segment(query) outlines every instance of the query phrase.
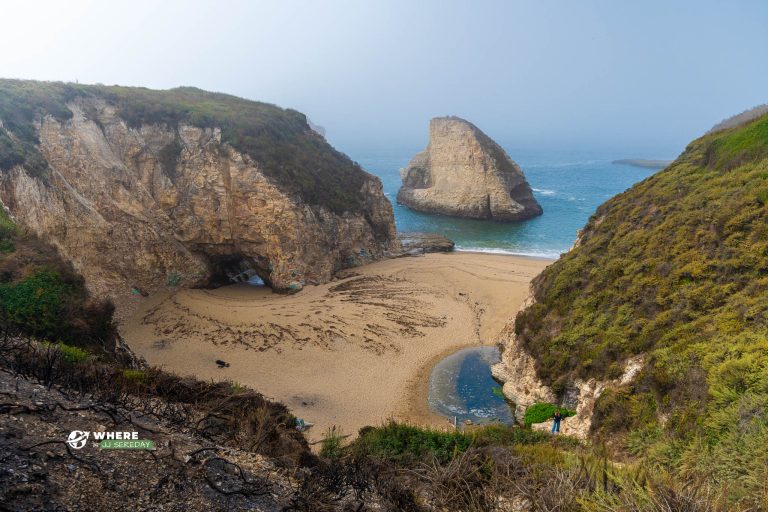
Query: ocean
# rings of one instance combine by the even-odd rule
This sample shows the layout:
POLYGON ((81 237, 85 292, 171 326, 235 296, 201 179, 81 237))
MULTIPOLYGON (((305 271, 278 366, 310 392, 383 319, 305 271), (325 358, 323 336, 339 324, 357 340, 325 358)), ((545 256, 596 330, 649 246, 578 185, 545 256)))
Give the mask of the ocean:
MULTIPOLYGON (((515 254, 551 258, 556 258, 571 247, 577 234, 600 204, 657 171, 610 163, 616 159, 633 157, 624 153, 576 151, 508 151, 511 157, 519 164, 544 211, 542 216, 518 223, 505 224, 488 221, 461 219, 419 213, 396 203, 396 195, 401 183, 399 169, 404 168, 415 152, 401 152, 349 155, 368 171, 382 179, 385 193, 393 205, 396 224, 399 231, 423 231, 440 233, 454 241, 458 250, 515 254)), ((660 155, 646 155, 655 158, 660 155)))

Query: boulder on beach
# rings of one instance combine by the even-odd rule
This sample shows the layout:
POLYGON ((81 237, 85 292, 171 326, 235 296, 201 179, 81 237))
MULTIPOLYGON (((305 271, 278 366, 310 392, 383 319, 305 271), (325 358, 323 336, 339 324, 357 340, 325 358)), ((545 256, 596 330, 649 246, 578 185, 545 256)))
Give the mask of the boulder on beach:
POLYGON ((436 233, 416 232, 400 232, 397 236, 401 244, 403 253, 421 253, 448 252, 452 251, 455 247, 455 243, 447 237, 436 233))
POLYGON ((418 211, 459 217, 509 222, 525 220, 542 214, 542 209, 533 196, 532 191, 521 169, 498 144, 471 123, 457 117, 439 117, 431 120, 429 143, 426 149, 413 157, 407 167, 401 170, 402 185, 397 196, 398 202, 418 211))

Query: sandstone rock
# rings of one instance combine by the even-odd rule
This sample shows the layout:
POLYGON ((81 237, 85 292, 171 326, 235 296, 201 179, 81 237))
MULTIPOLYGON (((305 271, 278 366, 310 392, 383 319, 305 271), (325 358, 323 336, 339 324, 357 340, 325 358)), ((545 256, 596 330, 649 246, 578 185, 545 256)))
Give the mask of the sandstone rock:
POLYGON ((397 234, 404 253, 415 253, 451 252, 456 245, 453 241, 442 235, 434 233, 416 232, 402 232, 397 234))
POLYGON ((542 209, 535 199, 522 171, 501 147, 471 123, 456 117, 433 118, 430 123, 430 134, 428 147, 412 159, 407 167, 401 170, 402 186, 398 192, 397 201, 415 210, 465 218, 488 219, 505 222, 525 220, 542 214, 542 209))
POLYGON ((323 206, 304 202, 263 172, 263 164, 223 142, 219 127, 203 128, 182 123, 174 126, 147 124, 132 128, 107 101, 89 96, 66 104, 74 116, 66 121, 43 115, 38 123, 39 150, 49 165, 46 177, 37 176, 22 164, 0 174, 0 201, 11 211, 17 223, 55 245, 85 278, 88 288, 99 297, 113 297, 129 294, 131 289, 154 290, 168 286, 197 286, 209 284, 214 275, 250 269, 276 289, 300 289, 305 282, 327 282, 336 270, 372 261, 399 250, 391 207, 377 178, 361 171, 363 184, 356 197, 362 205, 358 211, 334 212, 323 206), (178 155, 171 169, 163 154, 170 144, 178 144, 178 155))

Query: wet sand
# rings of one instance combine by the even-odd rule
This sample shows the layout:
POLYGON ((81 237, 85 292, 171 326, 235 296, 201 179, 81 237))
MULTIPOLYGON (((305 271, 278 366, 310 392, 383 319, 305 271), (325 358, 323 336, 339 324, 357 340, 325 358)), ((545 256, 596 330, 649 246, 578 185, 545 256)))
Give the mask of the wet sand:
POLYGON ((174 372, 204 379, 229 380, 254 388, 266 396, 285 403, 295 415, 315 424, 307 433, 310 440, 319 440, 332 424, 353 435, 364 425, 376 425, 391 418, 432 426, 448 426, 448 420, 431 412, 427 404, 428 379, 433 365, 443 357, 463 347, 493 343, 496 335, 517 311, 528 292, 528 283, 551 261, 524 257, 459 252, 389 260, 346 271, 346 277, 320 286, 309 286, 295 295, 274 294, 268 289, 239 284, 212 290, 183 290, 146 297, 120 329, 129 345, 150 363, 174 372), (224 360, 231 365, 221 370, 214 361, 224 360))

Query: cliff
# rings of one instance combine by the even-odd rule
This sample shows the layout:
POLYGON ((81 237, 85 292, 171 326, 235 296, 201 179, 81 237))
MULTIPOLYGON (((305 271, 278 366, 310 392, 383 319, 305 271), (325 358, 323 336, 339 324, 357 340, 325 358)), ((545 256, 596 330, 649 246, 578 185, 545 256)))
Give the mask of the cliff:
POLYGON ((0 82, 0 199, 19 225, 56 246, 63 257, 72 262, 96 296, 111 297, 128 293, 131 289, 150 290, 170 285, 198 286, 222 281, 243 271, 257 274, 276 289, 299 289, 305 282, 327 282, 336 270, 377 259, 398 248, 391 207, 383 194, 380 181, 334 149, 308 125, 305 115, 270 105, 191 88, 156 91, 147 89, 4 80, 0 82))
POLYGON ((408 166, 400 172, 403 184, 398 193, 397 201, 415 210, 452 216, 479 219, 490 219, 503 222, 518 221, 541 215, 543 211, 536 201, 522 171, 501 147, 471 123, 456 117, 433 118, 430 123, 429 144, 425 150, 413 157, 408 166))
POLYGON ((558 401, 588 405, 585 418, 591 435, 608 434, 614 447, 688 477, 729 486, 729 500, 759 495, 760 489, 753 484, 765 475, 737 462, 744 457, 764 468, 768 458, 763 440, 768 419, 768 344, 768 296, 765 292, 768 272, 768 114, 709 134, 691 143, 679 158, 668 167, 600 206, 580 235, 579 243, 532 282, 532 300, 502 337, 507 351, 497 374, 509 381, 503 388, 513 400, 520 392, 511 377, 529 379, 527 402, 555 397, 558 401))

